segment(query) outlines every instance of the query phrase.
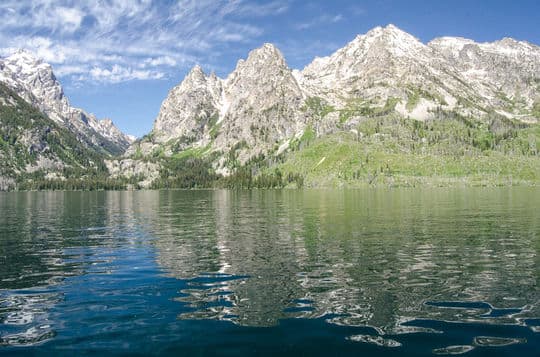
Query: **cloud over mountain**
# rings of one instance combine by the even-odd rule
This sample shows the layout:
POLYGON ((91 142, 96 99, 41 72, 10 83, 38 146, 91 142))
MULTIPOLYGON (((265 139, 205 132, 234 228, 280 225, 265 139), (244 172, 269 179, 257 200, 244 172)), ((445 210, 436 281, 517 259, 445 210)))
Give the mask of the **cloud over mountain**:
POLYGON ((61 0, 57 1, 37 0, 30 2, 15 0, 5 0, 0 3, 0 55, 7 56, 22 45, 53 65, 58 73, 75 81, 91 81, 113 83, 136 79, 163 79, 173 66, 193 64, 203 51, 206 56, 218 56, 224 47, 253 40, 263 34, 263 29, 248 20, 285 13, 289 5, 284 1, 249 2, 242 0, 199 0, 171 1, 133 0, 86 1, 61 0))

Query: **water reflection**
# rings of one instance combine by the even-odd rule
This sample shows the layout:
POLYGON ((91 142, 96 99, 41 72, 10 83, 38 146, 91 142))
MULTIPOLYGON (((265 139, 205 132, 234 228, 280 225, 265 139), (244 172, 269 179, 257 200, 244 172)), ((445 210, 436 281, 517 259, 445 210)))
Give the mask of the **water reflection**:
POLYGON ((90 271, 96 274, 111 272, 104 263, 111 263, 115 258, 112 252, 117 246, 125 246, 133 236, 138 236, 131 195, 117 192, 98 193, 58 192, 30 192, 15 194, 0 194, 0 346, 22 346, 45 342, 56 335, 54 328, 55 320, 50 314, 51 309, 63 301, 64 297, 61 286, 69 278, 83 275, 90 271))
POLYGON ((245 326, 271 326, 288 317, 325 318, 331 323, 349 326, 370 326, 380 334, 398 334, 416 332, 438 332, 433 328, 417 326, 409 322, 424 319, 452 322, 526 325, 525 319, 539 316, 538 255, 540 220, 532 199, 515 191, 469 191, 465 196, 461 191, 443 190, 421 191, 335 191, 169 192, 160 194, 159 210, 152 220, 158 263, 173 277, 188 280, 189 287, 179 292, 177 301, 187 304, 192 310, 179 315, 181 319, 226 319, 245 326), (451 305, 456 301, 487 303, 479 308, 451 305))
MULTIPOLYGON (((85 350, 153 351, 156 346, 176 343, 185 347, 193 345, 201 330, 215 335, 217 346, 234 335, 236 346, 243 346, 276 332, 311 341, 318 336, 334 336, 340 349, 354 343, 397 350, 429 347, 429 353, 461 353, 475 349, 530 345, 540 331, 540 222, 538 210, 539 189, 494 189, 325 191, 231 191, 59 192, 0 194, 0 346, 52 346, 68 351, 85 350), (292 321, 319 329, 307 336, 296 332, 292 321), (217 321, 231 321, 220 325, 212 324, 217 321), (248 327, 273 327, 268 329, 252 329, 248 327)), ((201 345, 213 343, 202 335, 201 345)))

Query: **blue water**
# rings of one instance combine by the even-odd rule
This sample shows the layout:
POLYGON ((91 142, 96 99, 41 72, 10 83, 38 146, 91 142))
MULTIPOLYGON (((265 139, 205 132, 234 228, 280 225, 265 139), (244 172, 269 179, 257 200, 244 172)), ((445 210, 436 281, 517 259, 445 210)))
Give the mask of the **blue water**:
POLYGON ((540 356, 540 190, 532 188, 474 189, 318 191, 238 191, 56 192, 0 194, 0 355, 85 355, 106 354, 153 355, 434 355, 443 354, 540 356))

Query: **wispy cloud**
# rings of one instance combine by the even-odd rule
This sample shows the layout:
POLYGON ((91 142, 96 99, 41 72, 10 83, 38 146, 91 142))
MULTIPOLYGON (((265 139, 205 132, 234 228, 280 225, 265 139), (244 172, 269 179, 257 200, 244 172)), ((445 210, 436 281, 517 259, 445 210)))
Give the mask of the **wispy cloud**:
MULTIPOLYGON (((105 69, 96 67, 91 69, 89 74, 91 79, 95 81, 103 82, 116 83, 135 79, 140 80, 155 79, 159 79, 164 77, 164 73, 158 71, 146 70, 135 70, 131 68, 128 68, 117 65, 113 65, 111 69, 105 69)), ((83 75, 80 79, 83 80, 88 79, 83 75)))
POLYGON ((0 54, 5 56, 17 48, 26 48, 53 65, 57 73, 76 81, 118 82, 136 79, 157 79, 166 77, 171 67, 192 64, 202 57, 218 57, 220 48, 234 44, 254 41, 265 32, 256 23, 245 19, 273 16, 287 12, 289 5, 285 0, 277 0, 258 2, 243 0, 182 0, 167 2, 159 0, 94 0, 90 1, 64 0, 35 0, 30 2, 18 0, 1 0, 0 5, 0 54))
POLYGON ((365 15, 367 14, 367 10, 363 7, 356 5, 354 5, 350 7, 350 13, 357 16, 365 15))
POLYGON ((315 18, 309 21, 300 23, 295 26, 299 30, 306 30, 314 27, 323 25, 336 23, 342 21, 344 18, 342 14, 338 14, 332 15, 325 14, 315 18))

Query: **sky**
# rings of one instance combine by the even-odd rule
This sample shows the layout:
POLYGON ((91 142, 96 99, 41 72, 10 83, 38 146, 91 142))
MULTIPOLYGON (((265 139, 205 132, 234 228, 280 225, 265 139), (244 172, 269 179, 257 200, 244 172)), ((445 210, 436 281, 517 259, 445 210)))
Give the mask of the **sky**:
POLYGON ((179 83, 194 65, 200 64, 207 73, 213 71, 223 79, 234 69, 238 60, 247 57, 249 51, 267 42, 275 44, 283 53, 290 67, 301 69, 317 56, 327 56, 374 27, 393 24, 415 36, 425 43, 439 36, 460 36, 483 42, 509 37, 540 45, 540 0, 322 0, 316 1, 294 0, 115 0, 0 0, 0 56, 6 56, 20 48, 25 48, 52 65, 72 105, 82 108, 100 118, 110 118, 126 133, 141 136, 148 133, 169 90, 179 83))

